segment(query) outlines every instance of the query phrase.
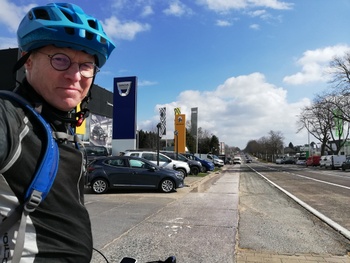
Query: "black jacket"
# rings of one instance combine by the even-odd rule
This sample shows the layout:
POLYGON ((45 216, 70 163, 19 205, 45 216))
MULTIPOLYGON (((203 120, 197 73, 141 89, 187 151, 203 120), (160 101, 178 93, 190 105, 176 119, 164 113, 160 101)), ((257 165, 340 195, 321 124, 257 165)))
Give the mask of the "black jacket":
MULTIPOLYGON (((92 251, 92 238, 90 221, 88 213, 84 205, 84 192, 83 155, 71 142, 59 143, 59 165, 57 175, 52 187, 47 197, 34 212, 29 214, 29 218, 27 222, 26 237, 22 257, 31 262, 90 262, 92 251)), ((47 142, 43 138, 44 131, 40 127, 37 120, 31 114, 24 111, 22 107, 14 102, 0 98, 0 220, 9 214, 9 209, 15 208, 19 203, 23 203, 24 196, 43 155, 43 145, 47 142)), ((67 126, 64 120, 68 113, 59 111, 47 105, 28 83, 26 79, 16 92, 22 96, 35 106, 41 105, 41 114, 55 131, 67 132, 67 126)), ((12 238, 19 225, 15 225, 10 231, 0 238, 0 263, 9 258, 9 251, 14 249, 12 238)))

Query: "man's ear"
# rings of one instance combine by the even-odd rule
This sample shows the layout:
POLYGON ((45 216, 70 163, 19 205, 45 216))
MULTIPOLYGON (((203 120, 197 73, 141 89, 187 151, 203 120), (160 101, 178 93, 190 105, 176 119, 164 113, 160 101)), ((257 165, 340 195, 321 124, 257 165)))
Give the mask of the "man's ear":
MULTIPOLYGON (((29 56, 26 61, 24 65, 25 69, 27 69, 31 67, 32 63, 32 61, 31 56, 29 56)), ((21 56, 23 57, 29 53, 27 52, 21 52, 21 56)))

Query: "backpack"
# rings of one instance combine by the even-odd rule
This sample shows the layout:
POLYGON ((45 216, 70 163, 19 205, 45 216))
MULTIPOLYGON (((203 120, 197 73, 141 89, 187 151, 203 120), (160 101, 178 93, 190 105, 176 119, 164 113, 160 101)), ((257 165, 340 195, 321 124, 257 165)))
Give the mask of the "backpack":
POLYGON ((20 226, 18 232, 17 238, 12 261, 14 263, 19 262, 21 257, 24 244, 25 233, 27 216, 36 209, 45 198, 49 192, 57 174, 59 159, 59 152, 57 143, 52 134, 52 131, 50 126, 42 117, 24 98, 13 92, 1 90, 0 93, 0 97, 13 101, 21 105, 23 109, 36 117, 45 132, 47 142, 44 155, 40 165, 35 174, 34 178, 26 192, 25 198, 24 202, 13 210, 7 218, 2 221, 0 225, 0 235, 4 235, 8 229, 10 229, 14 224, 20 220, 20 226))

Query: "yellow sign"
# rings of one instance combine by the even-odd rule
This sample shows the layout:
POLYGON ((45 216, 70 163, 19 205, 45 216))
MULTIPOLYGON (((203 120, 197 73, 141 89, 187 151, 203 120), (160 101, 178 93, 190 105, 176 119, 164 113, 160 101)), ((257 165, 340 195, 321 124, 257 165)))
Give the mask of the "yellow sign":
MULTIPOLYGON (((76 127, 76 134, 80 134, 82 135, 86 133, 86 121, 84 120, 82 124, 80 125, 82 126, 76 127)), ((80 103, 77 107, 77 112, 81 111, 80 110, 80 103)))
POLYGON ((186 118, 185 114, 177 114, 179 115, 175 115, 175 134, 174 138, 175 146, 174 144, 175 151, 181 153, 185 153, 186 143, 186 118))

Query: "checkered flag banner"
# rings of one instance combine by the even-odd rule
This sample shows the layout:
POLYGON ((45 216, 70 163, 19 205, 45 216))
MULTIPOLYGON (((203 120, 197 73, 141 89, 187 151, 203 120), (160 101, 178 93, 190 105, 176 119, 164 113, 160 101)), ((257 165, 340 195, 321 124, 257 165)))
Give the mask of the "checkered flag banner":
POLYGON ((161 125, 160 130, 160 134, 162 135, 166 135, 166 107, 162 107, 164 108, 159 108, 160 116, 160 123, 161 125))

